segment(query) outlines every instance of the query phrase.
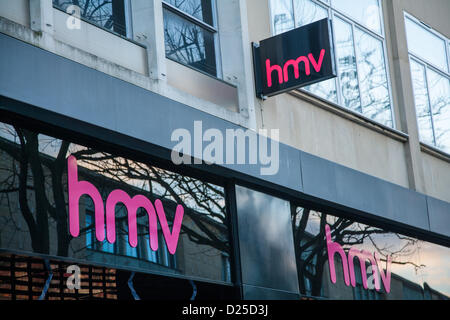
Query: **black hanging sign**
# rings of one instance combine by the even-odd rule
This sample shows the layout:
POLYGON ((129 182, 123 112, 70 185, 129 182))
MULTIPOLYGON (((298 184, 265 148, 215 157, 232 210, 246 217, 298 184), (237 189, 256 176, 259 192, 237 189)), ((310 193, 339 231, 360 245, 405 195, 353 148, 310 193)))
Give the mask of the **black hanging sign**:
POLYGON ((253 43, 254 71, 255 75, 256 93, 259 99, 285 92, 290 90, 336 77, 334 58, 331 42, 331 24, 329 19, 324 19, 263 40, 258 44, 253 43))

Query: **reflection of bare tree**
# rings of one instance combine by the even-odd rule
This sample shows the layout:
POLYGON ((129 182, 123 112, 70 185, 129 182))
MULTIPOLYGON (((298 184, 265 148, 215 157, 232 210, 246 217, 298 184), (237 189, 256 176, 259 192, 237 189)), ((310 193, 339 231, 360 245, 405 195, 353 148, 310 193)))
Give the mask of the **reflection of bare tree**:
POLYGON ((391 234, 389 232, 373 227, 353 222, 347 219, 332 216, 299 207, 291 206, 291 216, 293 228, 295 251, 300 293, 315 296, 321 296, 321 292, 323 285, 325 264, 328 258, 326 249, 325 232, 325 225, 328 224, 335 242, 338 242, 347 251, 351 246, 369 243, 378 251, 383 258, 381 260, 386 261, 384 257, 391 255, 393 264, 410 264, 417 268, 425 267, 422 265, 418 265, 409 259, 415 251, 418 240, 396 234, 394 235, 402 241, 403 245, 399 248, 393 248, 389 246, 383 246, 378 243, 376 236, 391 234), (313 234, 307 231, 307 225, 313 221, 317 222, 318 232, 313 234))
MULTIPOLYGON (((148 191, 149 198, 153 200, 156 196, 159 198, 170 199, 185 208, 185 214, 194 222, 195 228, 189 227, 183 224, 181 229, 194 243, 210 246, 224 252, 229 252, 229 243, 226 234, 227 230, 225 226, 226 220, 226 214, 224 200, 224 192, 220 187, 189 177, 120 157, 116 157, 106 153, 102 153, 89 149, 84 149, 72 153, 80 162, 84 166, 89 167, 90 171, 113 179, 121 183, 137 186, 148 191)), ((174 212, 166 212, 170 220, 174 212)), ((146 212, 140 212, 138 216, 145 216, 146 212)))
POLYGON ((80 16, 98 25, 107 29, 113 29, 120 34, 125 35, 126 31, 125 23, 122 17, 124 12, 122 12, 124 7, 123 0, 53 0, 53 4, 61 9, 66 10, 69 5, 77 5, 80 9, 80 16), (121 13, 114 15, 115 12, 114 7, 121 13))
MULTIPOLYGON (((8 223, 15 224, 15 232, 24 232, 29 235, 33 252, 50 253, 50 238, 54 231, 51 226, 56 223, 57 245, 57 255, 67 256, 71 239, 67 224, 67 211, 66 160, 69 152, 79 158, 79 165, 86 168, 92 178, 96 176, 98 181, 102 181, 106 186, 100 186, 99 190, 107 190, 110 184, 128 184, 128 189, 140 193, 153 200, 157 197, 166 199, 166 214, 169 222, 173 219, 174 212, 171 207, 175 203, 183 205, 185 209, 185 220, 189 219, 190 223, 182 225, 182 231, 192 242, 210 247, 229 254, 229 243, 226 225, 226 217, 223 188, 148 165, 73 145, 68 142, 42 136, 24 129, 5 125, 0 133, 0 180, 0 206, 2 210, 6 207, 9 214, 8 223), (18 215, 24 218, 27 230, 17 224, 18 215), (15 198, 19 204, 18 209, 14 204, 15 198)), ((87 233, 95 226, 91 225, 81 231, 87 233)), ((148 235, 148 228, 142 230, 139 235, 148 235)), ((138 216, 146 215, 145 211, 139 211, 138 216)))
MULTIPOLYGON (((166 49, 166 56, 180 62, 203 70, 215 75, 216 71, 215 57, 214 38, 213 33, 206 29, 200 24, 191 22, 173 13, 169 10, 164 10, 164 33, 166 49)), ((207 9, 208 5, 202 1, 171 0, 171 4, 190 15, 208 24, 212 24, 212 16, 211 8, 207 9)))

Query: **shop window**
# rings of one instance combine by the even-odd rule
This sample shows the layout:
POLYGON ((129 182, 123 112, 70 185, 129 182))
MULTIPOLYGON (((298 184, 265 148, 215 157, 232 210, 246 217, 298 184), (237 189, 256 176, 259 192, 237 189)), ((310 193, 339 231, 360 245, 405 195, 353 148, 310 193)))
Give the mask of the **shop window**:
POLYGON ((121 269, 138 268, 153 273, 191 277, 217 282, 231 286, 232 280, 230 268, 224 266, 223 256, 230 257, 232 252, 229 235, 227 209, 225 205, 225 190, 222 186, 161 168, 149 162, 135 160, 50 136, 15 125, 0 123, 0 219, 2 226, 0 237, 0 248, 30 255, 36 253, 88 262, 92 264, 113 266, 121 269))
POLYGON ((163 0, 165 43, 165 47, 166 57, 178 62, 189 66, 213 76, 220 77, 220 72, 218 54, 218 33, 215 12, 215 0, 163 0))
MULTIPOLYGON (((67 288, 67 280, 73 273, 67 270, 74 265, 70 262, 53 259, 47 261, 42 258, 9 254, 2 252, 0 256, 0 300, 37 300, 41 298, 48 300, 134 300, 129 286, 130 270, 100 267, 87 264, 77 264, 80 277, 79 288, 67 288), (51 271, 51 282, 49 280, 51 271)), ((133 288, 141 300, 189 300, 193 295, 192 281, 185 279, 135 272, 133 280, 133 288)), ((196 289, 195 300, 209 300, 236 299, 240 296, 232 286, 224 286, 214 283, 195 281, 194 285, 196 289)))
POLYGON ((302 88, 320 97, 359 113, 388 127, 394 127, 392 106, 385 50, 385 39, 382 24, 382 17, 381 4, 379 0, 367 0, 361 1, 337 0, 326 1, 312 0, 271 0, 272 28, 274 35, 326 18, 331 19, 333 24, 333 33, 338 77, 302 88))
POLYGON ((131 12, 130 7, 131 3, 130 0, 112 0, 108 1, 98 0, 53 0, 53 6, 64 11, 71 14, 77 14, 76 10, 79 10, 80 17, 85 20, 96 25, 125 37, 131 38, 131 29, 129 21, 130 13, 131 12), (80 9, 74 9, 75 6, 80 9))
POLYGON ((431 295, 425 296, 422 292, 434 292, 436 299, 448 299, 450 295, 450 287, 446 281, 450 276, 450 265, 447 258, 450 254, 450 248, 428 242, 349 219, 294 205, 290 213, 293 226, 294 245, 300 294, 305 298, 315 298, 357 300, 390 300, 430 299, 431 295))
POLYGON ((450 43, 449 39, 431 29, 410 15, 405 14, 405 22, 411 70, 411 76, 412 80, 419 134, 421 142, 437 148, 445 152, 450 154, 450 59, 450 43))

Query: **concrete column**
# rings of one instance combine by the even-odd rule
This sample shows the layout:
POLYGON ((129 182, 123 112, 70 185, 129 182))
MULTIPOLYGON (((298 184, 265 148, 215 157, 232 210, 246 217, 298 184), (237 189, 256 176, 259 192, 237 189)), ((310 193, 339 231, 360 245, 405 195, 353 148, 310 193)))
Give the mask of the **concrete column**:
POLYGON ((409 59, 404 18, 404 14, 399 2, 392 0, 385 1, 385 16, 387 17, 388 35, 389 44, 392 50, 392 58, 393 62, 392 66, 395 86, 393 86, 393 93, 396 97, 397 103, 395 107, 398 108, 396 114, 398 115, 397 124, 400 124, 400 129, 410 135, 405 147, 405 154, 410 188, 419 192, 425 193, 424 171, 422 162, 419 135, 419 129, 417 123, 414 98, 409 59))
POLYGON ((149 71, 149 77, 154 80, 166 81, 165 43, 164 42, 164 28, 162 4, 162 0, 133 0, 131 4, 133 31, 134 40, 147 46, 147 51, 149 71))
POLYGON ((220 48, 221 60, 222 64, 223 78, 226 81, 236 85, 238 88, 239 111, 243 116, 248 118, 247 126, 251 129, 256 130, 256 121, 254 101, 253 70, 251 44, 249 38, 248 22, 246 0, 217 0, 218 24, 220 48))
POLYGON ((44 32, 48 34, 53 35, 54 31, 53 24, 53 9, 52 0, 30 0, 30 26, 33 31, 40 32, 44 32))

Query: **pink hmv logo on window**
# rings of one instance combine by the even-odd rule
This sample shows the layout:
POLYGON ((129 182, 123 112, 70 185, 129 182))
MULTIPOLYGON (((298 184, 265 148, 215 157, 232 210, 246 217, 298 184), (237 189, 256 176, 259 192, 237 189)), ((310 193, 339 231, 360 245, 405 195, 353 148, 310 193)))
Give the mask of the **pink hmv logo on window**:
POLYGON ((368 289, 368 281, 365 262, 370 261, 373 275, 375 290, 380 291, 380 276, 383 283, 386 294, 390 292, 391 273, 390 269, 391 263, 391 256, 387 257, 385 273, 380 266, 380 260, 376 252, 372 253, 364 250, 360 250, 353 247, 348 251, 348 260, 345 252, 341 245, 331 240, 331 233, 329 225, 325 225, 326 238, 328 257, 330 276, 332 283, 336 283, 336 274, 334 257, 337 252, 340 256, 342 263, 345 284, 349 287, 350 283, 354 288, 356 285, 354 263, 354 258, 357 257, 360 263, 361 274, 362 282, 364 289, 368 289))
MULTIPOLYGON (((183 217, 184 213, 184 209, 181 205, 177 205, 171 233, 170 231, 162 203, 159 199, 155 200, 155 205, 146 197, 142 195, 137 195, 132 198, 123 190, 117 189, 111 192, 107 198, 106 203, 106 235, 108 242, 114 243, 116 239, 115 216, 115 207, 119 202, 124 204, 128 213, 128 236, 130 247, 136 247, 138 242, 137 229, 137 220, 136 216, 138 208, 144 208, 148 214, 149 236, 150 246, 153 251, 158 250, 158 233, 157 220, 158 218, 167 246, 168 250, 171 254, 175 254, 178 242, 183 217)), ((79 221, 79 200, 82 195, 87 195, 91 197, 94 203, 95 211, 95 230, 97 241, 105 241, 105 212, 104 203, 99 191, 93 184, 87 181, 78 181, 78 174, 77 159, 73 156, 69 156, 68 161, 68 182, 69 204, 69 214, 70 234, 74 237, 78 237, 80 232, 79 221)))

